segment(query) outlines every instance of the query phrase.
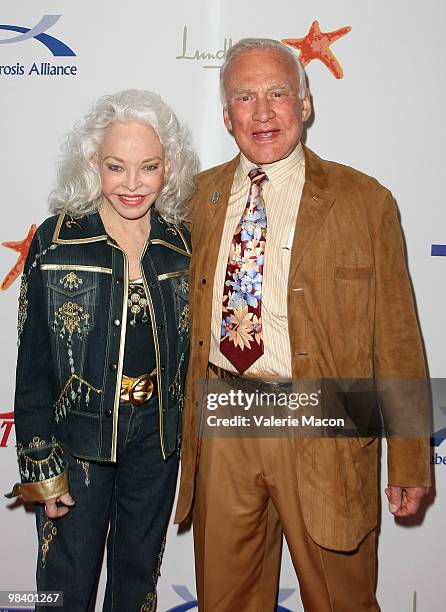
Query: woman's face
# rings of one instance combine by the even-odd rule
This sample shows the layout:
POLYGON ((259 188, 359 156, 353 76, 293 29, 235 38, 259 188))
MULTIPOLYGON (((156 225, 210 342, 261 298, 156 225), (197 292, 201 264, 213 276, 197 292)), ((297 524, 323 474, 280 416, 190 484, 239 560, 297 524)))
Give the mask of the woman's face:
POLYGON ((101 182, 103 195, 115 212, 125 219, 132 220, 140 219, 146 215, 163 187, 165 176, 169 168, 169 162, 165 158, 164 149, 155 131, 150 127, 136 122, 124 123, 116 121, 106 129, 103 141, 99 151, 97 161, 101 182))

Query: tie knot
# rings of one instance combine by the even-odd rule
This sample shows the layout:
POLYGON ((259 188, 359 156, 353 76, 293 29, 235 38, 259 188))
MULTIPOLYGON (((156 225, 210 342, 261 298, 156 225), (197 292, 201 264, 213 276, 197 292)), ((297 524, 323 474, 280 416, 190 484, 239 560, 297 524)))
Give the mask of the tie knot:
POLYGON ((251 180, 251 184, 256 184, 260 189, 268 179, 268 178, 265 172, 260 168, 253 168, 248 174, 249 179, 251 180))

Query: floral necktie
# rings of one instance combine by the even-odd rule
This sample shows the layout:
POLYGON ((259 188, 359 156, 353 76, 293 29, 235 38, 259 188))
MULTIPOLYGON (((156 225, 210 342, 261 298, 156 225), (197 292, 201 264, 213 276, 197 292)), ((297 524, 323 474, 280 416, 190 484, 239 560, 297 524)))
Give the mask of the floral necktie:
POLYGON ((240 222, 237 227, 231 244, 224 284, 220 350, 241 374, 245 371, 264 353, 261 316, 262 283, 267 223, 265 205, 262 196, 262 186, 269 179, 261 168, 253 168, 248 175, 251 181, 251 185, 247 204, 240 222))

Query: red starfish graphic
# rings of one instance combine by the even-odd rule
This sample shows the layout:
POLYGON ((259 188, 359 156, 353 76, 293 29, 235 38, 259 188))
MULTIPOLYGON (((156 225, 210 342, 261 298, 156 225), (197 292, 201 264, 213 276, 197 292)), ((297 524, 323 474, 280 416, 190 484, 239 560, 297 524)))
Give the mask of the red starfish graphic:
POLYGON ((314 59, 318 59, 323 62, 337 79, 343 78, 343 71, 341 66, 336 58, 333 54, 329 45, 350 32, 351 28, 349 25, 332 32, 321 32, 318 21, 313 21, 309 31, 305 37, 296 39, 282 39, 282 42, 300 51, 300 59, 305 66, 314 59))
POLYGON ((22 272, 24 267, 25 262, 31 243, 33 237, 38 227, 33 223, 25 239, 21 241, 9 242, 3 242, 2 245, 20 253, 19 257, 16 263, 6 276, 0 286, 1 291, 9 288, 22 272))

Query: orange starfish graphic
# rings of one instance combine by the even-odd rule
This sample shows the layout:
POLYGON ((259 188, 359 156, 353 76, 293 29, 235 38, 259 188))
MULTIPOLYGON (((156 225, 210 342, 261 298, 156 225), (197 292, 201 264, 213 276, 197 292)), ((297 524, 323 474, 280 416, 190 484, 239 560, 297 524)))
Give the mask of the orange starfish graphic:
POLYGON ((350 32, 352 27, 346 26, 333 32, 321 32, 318 21, 313 21, 309 31, 305 37, 296 39, 282 39, 283 43, 300 51, 300 59, 304 66, 311 62, 314 58, 322 61, 337 79, 343 78, 343 70, 330 48, 330 44, 336 41, 350 32))
POLYGON ((0 290, 7 290, 20 275, 22 273, 27 255, 31 244, 32 239, 38 227, 33 223, 25 239, 21 241, 9 242, 3 242, 2 245, 19 253, 19 257, 16 263, 6 276, 0 286, 0 290))

